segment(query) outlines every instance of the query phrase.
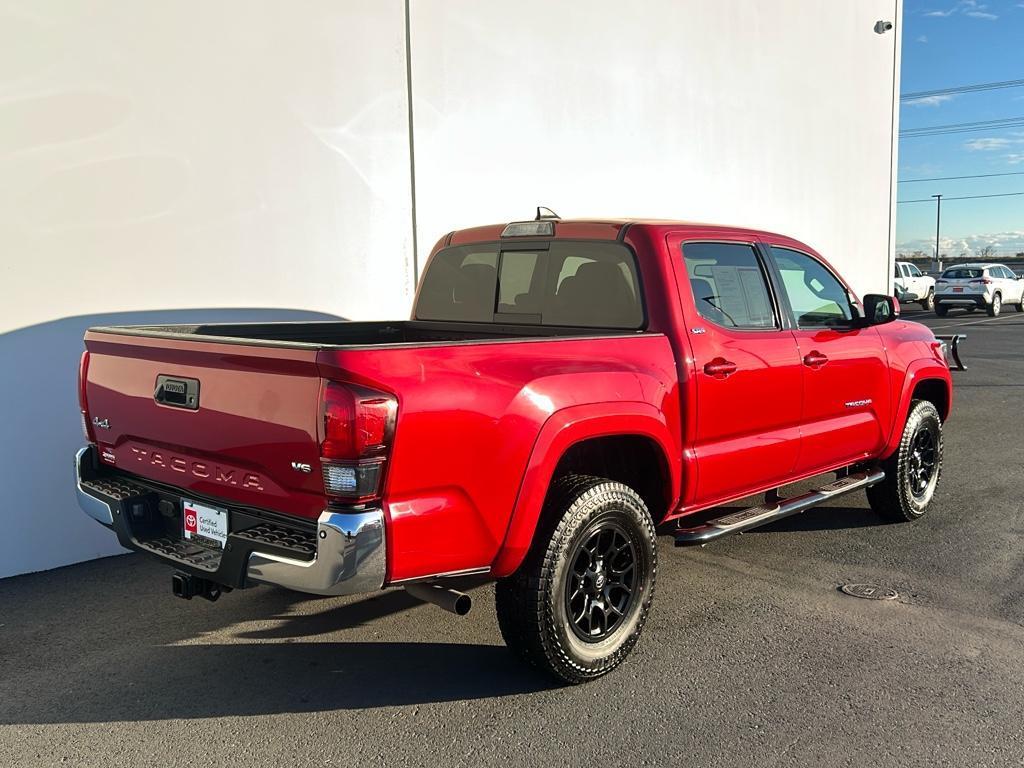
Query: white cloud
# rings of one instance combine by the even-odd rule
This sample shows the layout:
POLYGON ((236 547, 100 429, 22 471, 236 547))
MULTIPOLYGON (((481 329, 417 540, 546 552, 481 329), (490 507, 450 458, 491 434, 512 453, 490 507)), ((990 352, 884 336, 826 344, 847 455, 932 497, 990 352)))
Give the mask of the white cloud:
POLYGON ((925 35, 920 35, 920 36, 916 38, 916 41, 920 43, 927 43, 929 38, 925 35))
POLYGON ((975 139, 965 142, 964 147, 971 151, 991 151, 1005 149, 1014 143, 1019 143, 1018 141, 1005 138, 999 138, 987 137, 975 139))
POLYGON ((1010 153, 1003 156, 1009 165, 1019 165, 1024 163, 1024 153, 1010 153))
MULTIPOLYGON (((985 247, 990 246, 997 251, 997 256, 1001 258, 1024 251, 1024 230, 1011 230, 1009 231, 940 238, 940 252, 948 256, 959 256, 963 254, 969 258, 973 257, 985 247)), ((897 243, 897 251, 908 254, 919 250, 930 255, 934 252, 934 237, 923 237, 910 239, 897 243)))
MULTIPOLYGON (((997 20, 999 16, 986 10, 988 6, 984 4, 980 4, 975 0, 962 0, 947 10, 937 10, 929 11, 923 14, 925 17, 940 18, 947 18, 957 13, 970 17, 988 20, 997 20)), ((1024 8, 1024 3, 1018 3, 1018 7, 1024 8)))
POLYGON ((942 94, 924 97, 906 101, 903 105, 916 106, 938 106, 953 99, 956 94, 942 94))

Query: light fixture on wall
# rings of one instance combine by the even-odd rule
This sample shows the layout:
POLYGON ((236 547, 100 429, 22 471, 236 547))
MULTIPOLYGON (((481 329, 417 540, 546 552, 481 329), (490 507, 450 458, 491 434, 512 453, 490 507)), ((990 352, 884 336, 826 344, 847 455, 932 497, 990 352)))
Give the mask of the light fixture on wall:
POLYGON ((877 20, 874 26, 874 31, 880 35, 885 33, 893 28, 893 23, 889 21, 877 20))

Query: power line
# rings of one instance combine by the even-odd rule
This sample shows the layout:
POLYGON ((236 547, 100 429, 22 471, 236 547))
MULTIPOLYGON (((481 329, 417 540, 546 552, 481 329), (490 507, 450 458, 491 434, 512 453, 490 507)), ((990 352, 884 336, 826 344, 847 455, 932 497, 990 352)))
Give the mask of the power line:
MULTIPOLYGON (((988 198, 992 198, 1024 195, 1024 192, 1015 192, 1011 193, 1004 193, 966 196, 948 197, 943 196, 943 201, 956 200, 962 200, 988 198)), ((934 198, 922 198, 924 199, 904 200, 899 200, 896 204, 911 203, 934 202, 934 198)))
POLYGON ((994 82, 952 87, 923 91, 901 94, 900 101, 909 101, 934 96, 951 95, 963 93, 1007 88, 1024 86, 1024 79, 994 82))
POLYGON ((900 131, 900 137, 904 138, 976 131, 1001 129, 1024 126, 1024 116, 1005 118, 992 120, 968 122, 906 129, 900 131))
POLYGON ((1024 175, 1024 171, 1019 172, 1006 172, 983 174, 958 176, 923 178, 898 180, 898 183, 909 183, 954 180, 975 179, 996 177, 1007 176, 1024 175))

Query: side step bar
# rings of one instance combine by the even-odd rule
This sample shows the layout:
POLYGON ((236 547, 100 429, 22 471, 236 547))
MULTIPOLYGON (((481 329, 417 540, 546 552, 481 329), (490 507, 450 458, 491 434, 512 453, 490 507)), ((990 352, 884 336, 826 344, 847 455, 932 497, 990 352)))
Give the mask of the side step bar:
POLYGON ((724 536, 745 531, 799 513, 833 498, 880 483, 885 477, 885 472, 878 469, 849 474, 805 494, 765 505, 736 511, 694 527, 677 529, 675 536, 675 546, 703 544, 724 536))

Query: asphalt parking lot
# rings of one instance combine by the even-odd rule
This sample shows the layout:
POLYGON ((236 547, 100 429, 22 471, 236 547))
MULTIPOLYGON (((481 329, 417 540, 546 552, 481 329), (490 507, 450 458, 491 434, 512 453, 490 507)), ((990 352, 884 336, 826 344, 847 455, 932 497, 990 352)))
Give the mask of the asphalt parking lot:
POLYGON ((581 687, 559 687, 516 663, 500 642, 489 587, 474 589, 475 611, 462 619, 393 591, 368 599, 309 599, 269 587, 228 594, 218 604, 173 599, 168 569, 136 554, 0 581, 0 766, 429 765, 1020 766, 1024 758, 1024 430, 1019 420, 1024 392, 1024 315, 1010 310, 997 319, 958 312, 941 319, 904 306, 905 315, 945 333, 965 332, 967 372, 955 374, 955 413, 947 428, 945 468, 936 506, 917 524, 883 525, 859 495, 703 549, 678 550, 663 536, 655 611, 637 651, 617 673, 581 687), (893 602, 857 600, 837 591, 849 582, 873 582, 900 592, 893 602))

